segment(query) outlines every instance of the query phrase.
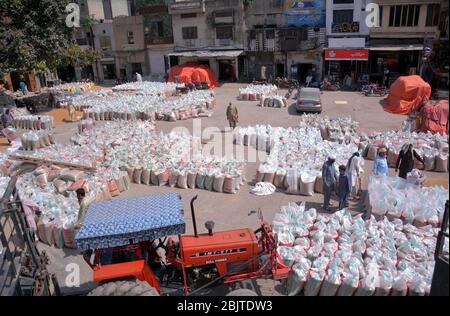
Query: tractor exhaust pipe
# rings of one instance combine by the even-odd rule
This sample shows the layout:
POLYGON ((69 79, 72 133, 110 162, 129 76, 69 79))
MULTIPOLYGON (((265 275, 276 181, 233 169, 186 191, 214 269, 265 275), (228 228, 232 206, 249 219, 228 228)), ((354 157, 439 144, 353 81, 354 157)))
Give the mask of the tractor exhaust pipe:
POLYGON ((193 223, 194 233, 195 238, 198 238, 198 235, 196 221, 194 207, 194 203, 196 199, 197 201, 198 195, 196 195, 191 201, 190 205, 191 207, 191 214, 193 223))

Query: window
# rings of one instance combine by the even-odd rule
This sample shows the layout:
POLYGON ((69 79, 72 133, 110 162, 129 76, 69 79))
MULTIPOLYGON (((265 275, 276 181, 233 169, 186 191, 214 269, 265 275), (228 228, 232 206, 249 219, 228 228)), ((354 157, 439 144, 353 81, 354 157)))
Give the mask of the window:
POLYGON ((111 0, 103 0, 103 7, 104 15, 105 19, 110 20, 112 19, 112 13, 111 0))
POLYGON ((271 0, 270 4, 270 8, 277 9, 281 9, 283 5, 283 1, 281 0, 271 0))
POLYGON ((427 13, 426 22, 426 26, 437 26, 439 21, 440 4, 429 4, 427 7, 427 13))
POLYGON ((232 17, 233 15, 233 11, 217 11, 213 14, 215 14, 215 17, 232 17))
POLYGON ((134 35, 132 31, 128 31, 127 34, 127 40, 128 44, 132 44, 136 43, 134 41, 134 35))
POLYGON ((183 19, 188 18, 194 18, 198 15, 195 13, 188 13, 184 14, 182 14, 179 16, 183 19))
POLYGON ((352 3, 355 1, 351 0, 334 0, 333 3, 336 4, 345 4, 352 3))
POLYGON ((219 39, 233 39, 233 27, 229 26, 230 27, 217 27, 216 30, 216 38, 219 39))
POLYGON ((100 42, 100 46, 102 49, 103 50, 107 50, 111 49, 111 37, 109 36, 100 36, 99 38, 100 42))
POLYGON ((265 31, 266 39, 274 39, 275 37, 275 31, 273 30, 267 30, 265 31))
POLYGON ((250 38, 251 40, 255 40, 256 38, 256 31, 255 30, 251 30, 250 33, 250 38))
POLYGON ((198 38, 197 31, 197 27, 183 27, 182 30, 182 35, 183 39, 196 39, 198 38))
POLYGON ((333 23, 337 24, 346 23, 352 23, 353 21, 353 10, 334 10, 333 13, 333 23))
POLYGON ((418 24, 420 9, 420 5, 400 5, 398 6, 390 6, 389 19, 389 26, 394 27, 417 26, 418 24))

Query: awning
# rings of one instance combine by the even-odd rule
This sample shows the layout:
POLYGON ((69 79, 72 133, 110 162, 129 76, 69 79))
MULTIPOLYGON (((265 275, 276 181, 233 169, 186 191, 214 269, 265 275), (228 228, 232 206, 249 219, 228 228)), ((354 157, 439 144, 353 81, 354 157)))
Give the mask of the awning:
POLYGON ((395 46, 382 46, 376 47, 378 46, 373 47, 369 47, 369 50, 374 51, 420 51, 424 49, 423 45, 397 45, 395 46))
POLYGON ((239 56, 243 54, 245 52, 242 50, 223 50, 221 51, 199 50, 197 51, 192 51, 176 52, 168 54, 168 56, 189 57, 203 57, 207 58, 216 57, 229 57, 234 58, 239 56))

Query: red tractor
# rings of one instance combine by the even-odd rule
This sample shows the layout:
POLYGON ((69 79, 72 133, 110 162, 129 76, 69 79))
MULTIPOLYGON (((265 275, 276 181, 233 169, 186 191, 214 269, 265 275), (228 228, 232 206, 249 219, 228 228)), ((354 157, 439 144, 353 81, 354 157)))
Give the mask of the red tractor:
POLYGON ((82 228, 77 236, 77 242, 80 247, 86 249, 85 259, 93 269, 94 282, 106 283, 93 291, 91 295, 157 295, 162 293, 163 288, 170 292, 188 295, 195 293, 218 282, 226 284, 268 276, 277 280, 286 279, 289 269, 282 262, 277 251, 277 243, 269 225, 262 217, 261 210, 258 214, 262 225, 255 231, 247 228, 213 233, 214 223, 210 221, 206 223, 207 233, 199 234, 197 230, 194 207, 195 196, 191 202, 191 212, 194 229, 194 235, 183 235, 185 228, 181 199, 178 194, 170 194, 133 199, 102 202, 91 205, 88 211, 82 228), (129 279, 143 281, 132 285, 128 282, 110 282, 129 279), (168 236, 178 235, 177 241, 168 236), (110 234, 106 232, 108 227, 113 229, 110 234), (138 217, 140 224, 132 223, 138 217), (126 205, 133 208, 124 209, 126 205), (94 253, 94 261, 90 260, 94 253))

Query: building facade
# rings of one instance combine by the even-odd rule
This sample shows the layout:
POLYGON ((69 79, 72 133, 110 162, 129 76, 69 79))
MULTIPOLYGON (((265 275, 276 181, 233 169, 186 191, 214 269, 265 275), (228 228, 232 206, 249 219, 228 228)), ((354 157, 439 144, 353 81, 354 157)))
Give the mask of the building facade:
POLYGON ((432 47, 438 28, 440 13, 440 1, 436 0, 375 0, 380 8, 380 27, 371 28, 369 45, 370 55, 370 66, 369 68, 371 80, 389 85, 400 75, 419 74, 423 76, 425 80, 429 80, 423 58, 425 49, 432 47))
POLYGON ((89 78, 101 82, 106 82, 114 80, 119 74, 115 58, 116 47, 113 20, 117 17, 130 16, 133 12, 133 1, 129 0, 77 0, 80 7, 81 22, 82 26, 75 31, 75 39, 82 48, 100 50, 103 54, 102 59, 92 65, 83 69, 75 68, 75 79, 77 80, 89 78))
POLYGON ((169 55, 169 66, 193 62, 208 65, 220 81, 233 81, 241 78, 244 70, 243 55, 244 54, 245 24, 243 13, 243 1, 239 0, 170 0, 169 5, 169 13, 172 19, 174 46, 174 52, 169 55))
POLYGON ((347 79, 345 83, 351 85, 348 78, 354 83, 366 76, 369 68, 369 52, 366 46, 368 41, 369 33, 369 28, 365 22, 367 17, 366 6, 369 1, 363 0, 326 0, 326 30, 328 42, 328 46, 324 53, 324 74, 334 80, 342 80, 347 79))

